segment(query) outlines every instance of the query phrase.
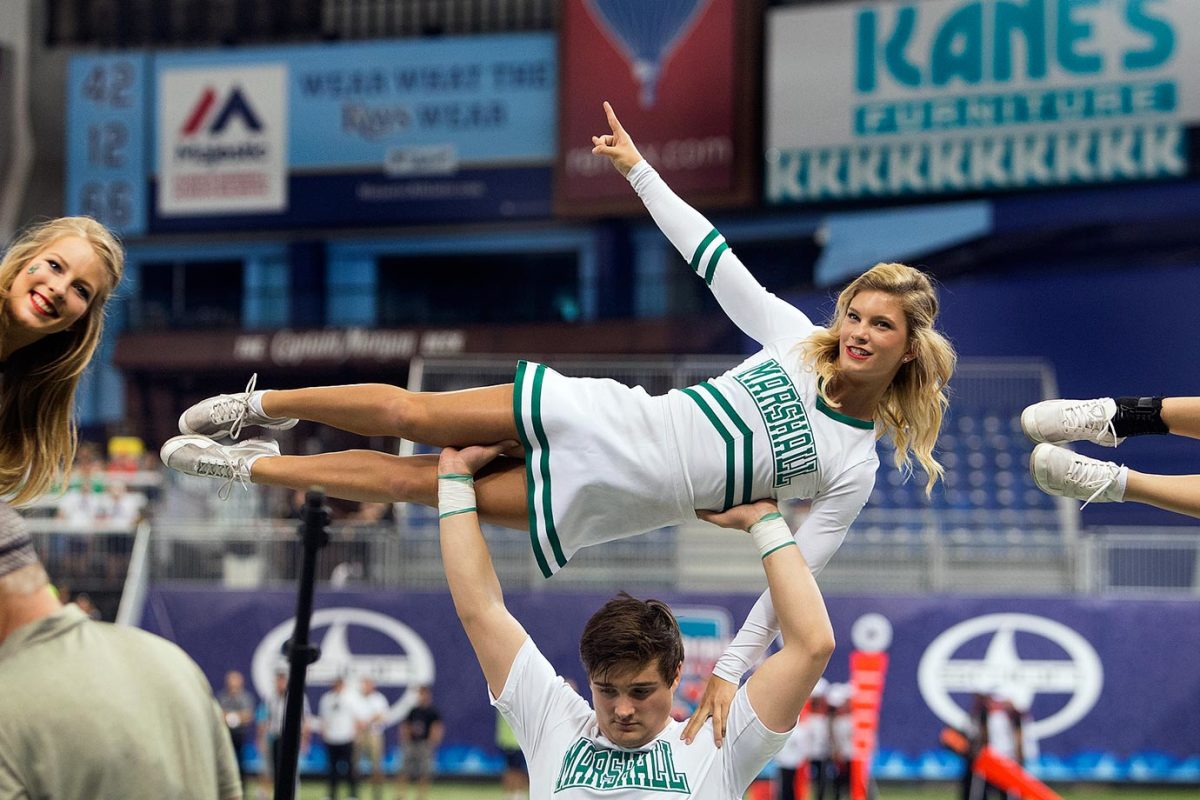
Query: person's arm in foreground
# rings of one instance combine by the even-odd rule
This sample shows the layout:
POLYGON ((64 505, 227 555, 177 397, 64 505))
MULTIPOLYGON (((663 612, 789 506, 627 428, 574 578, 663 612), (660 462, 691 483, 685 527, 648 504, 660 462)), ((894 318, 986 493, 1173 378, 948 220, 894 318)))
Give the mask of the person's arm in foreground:
POLYGON ((493 696, 499 697, 504 690, 513 662, 529 635, 504 605, 502 592, 475 508, 472 475, 500 453, 515 446, 516 442, 503 442, 486 447, 474 446, 463 449, 445 448, 440 455, 438 471, 439 483, 440 538, 444 571, 459 619, 471 643, 493 696))
MULTIPOLYGON (((769 658, 756 670, 747 683, 747 693, 752 707, 765 727, 782 733, 792 729, 800 711, 826 666, 835 644, 832 627, 822 596, 812 573, 773 501, 760 501, 718 513, 700 512, 703 519, 721 526, 749 531, 759 547, 768 583, 768 590, 783 637, 783 647, 769 658)), ((714 719, 714 736, 718 724, 714 719)))
MULTIPOLYGON (((772 594, 769 588, 754 605, 740 628, 715 665, 702 697, 684 731, 684 737, 689 743, 709 716, 713 718, 714 735, 718 744, 723 741, 728 711, 742 676, 756 664, 780 632, 780 626, 772 602, 772 594)), ((824 567, 840 547, 850 526, 857 517, 870 494, 874 479, 864 479, 858 472, 873 473, 872 465, 864 462, 814 501, 808 514, 795 533, 795 540, 811 573, 816 574, 824 567)))

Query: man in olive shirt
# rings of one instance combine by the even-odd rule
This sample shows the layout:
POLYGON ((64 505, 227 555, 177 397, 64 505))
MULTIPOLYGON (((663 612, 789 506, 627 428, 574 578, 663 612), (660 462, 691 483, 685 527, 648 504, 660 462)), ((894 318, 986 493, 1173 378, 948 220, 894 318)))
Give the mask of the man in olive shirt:
POLYGON ((53 592, 21 517, 8 506, 0 503, 0 688, 0 798, 110 798, 157 800, 186 797, 236 800, 243 795, 230 738, 207 680, 196 664, 178 646, 140 630, 93 621, 74 605, 63 606, 53 592))

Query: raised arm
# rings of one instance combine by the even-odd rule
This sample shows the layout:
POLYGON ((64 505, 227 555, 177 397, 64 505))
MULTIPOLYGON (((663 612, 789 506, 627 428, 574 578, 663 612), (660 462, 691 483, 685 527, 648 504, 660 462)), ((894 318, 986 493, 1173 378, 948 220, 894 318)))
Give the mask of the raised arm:
POLYGON ((502 694, 515 657, 529 635, 504 606, 502 592, 476 512, 473 484, 473 474, 504 450, 517 445, 514 441, 485 447, 469 447, 460 451, 453 448, 443 448, 439 461, 440 540, 444 571, 459 619, 471 643, 493 696, 502 694))
MULTIPOLYGON (((781 627, 769 587, 755 603, 738 632, 718 660, 701 701, 685 729, 684 737, 690 741, 708 717, 712 715, 714 735, 719 743, 723 739, 725 722, 729 706, 742 676, 755 666, 780 632, 781 627)), ((793 536, 810 572, 817 575, 841 546, 850 526, 857 517, 868 498, 873 487, 876 462, 865 461, 847 471, 824 493, 814 501, 809 513, 793 536)))
POLYGON ((609 104, 605 102, 604 107, 612 133, 593 137, 594 153, 608 157, 618 171, 628 179, 643 201, 656 223, 698 276, 704 280, 729 318, 747 335, 763 344, 785 337, 804 338, 814 326, 805 314, 763 288, 730 249, 724 239, 709 221, 675 194, 641 156, 628 133, 623 128, 609 104))
POLYGON ((707 516, 709 520, 721 525, 749 531, 759 548, 771 598, 783 636, 783 646, 760 666, 749 679, 746 689, 751 706, 762 723, 771 730, 785 732, 793 728, 800 711, 826 666, 834 648, 833 630, 820 592, 812 573, 773 501, 761 501, 707 516))

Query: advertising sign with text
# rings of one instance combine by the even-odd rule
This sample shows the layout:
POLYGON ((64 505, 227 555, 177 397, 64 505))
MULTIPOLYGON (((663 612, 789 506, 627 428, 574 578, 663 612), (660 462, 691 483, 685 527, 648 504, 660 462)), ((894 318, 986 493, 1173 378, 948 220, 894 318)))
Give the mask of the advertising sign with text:
POLYGON ((699 205, 746 203, 753 199, 753 134, 759 111, 756 92, 760 5, 756 0, 696 0, 648 4, 638 0, 569 0, 563 3, 559 145, 555 192, 555 210, 567 214, 638 212, 643 206, 606 159, 592 154, 591 136, 609 132, 601 102, 609 100, 643 155, 674 189, 699 205))
POLYGON ((765 194, 768 202, 782 204, 993 191, 1177 178, 1195 171, 1188 153, 1189 127, 1200 125, 1200 3, 1182 0, 911 0, 771 9, 767 25, 765 194))

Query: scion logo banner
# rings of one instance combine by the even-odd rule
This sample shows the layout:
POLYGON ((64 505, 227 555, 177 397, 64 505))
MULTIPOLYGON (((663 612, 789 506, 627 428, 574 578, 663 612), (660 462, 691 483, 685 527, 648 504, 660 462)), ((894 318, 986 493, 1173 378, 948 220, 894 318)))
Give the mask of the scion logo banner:
POLYGON ((1092 645, 1074 630, 1056 621, 1028 614, 996 613, 969 619, 950 628, 936 638, 925 651, 918 668, 918 680, 922 696, 930 708, 945 723, 959 729, 967 727, 969 713, 950 695, 989 691, 1004 692, 1018 708, 1029 709, 1038 695, 1046 694, 1066 698, 1066 704, 1050 715, 1034 720, 1030 727, 1030 736, 1040 740, 1063 731, 1081 720, 1095 705, 1103 686, 1104 674, 1100 659, 1092 645), (1017 645, 1018 634, 1049 640, 1065 654, 1062 658, 1023 658, 1017 645), (958 652, 967 642, 987 638, 986 653, 982 659, 964 657, 958 652))
MULTIPOLYGON (((425 641, 408 626, 385 614, 362 609, 341 607, 316 610, 312 619, 312 641, 321 647, 321 658, 308 668, 307 687, 321 694, 341 674, 352 680, 370 676, 391 703, 383 723, 389 727, 404 719, 417 701, 417 691, 422 685, 433 685, 435 674, 434 658, 425 641), (360 639, 371 644, 359 644, 360 639)), ((291 636, 295 620, 290 618, 267 633, 255 650, 251 670, 255 690, 260 697, 270 696, 273 685, 272 675, 275 669, 284 664, 282 653, 285 643, 291 636)))

